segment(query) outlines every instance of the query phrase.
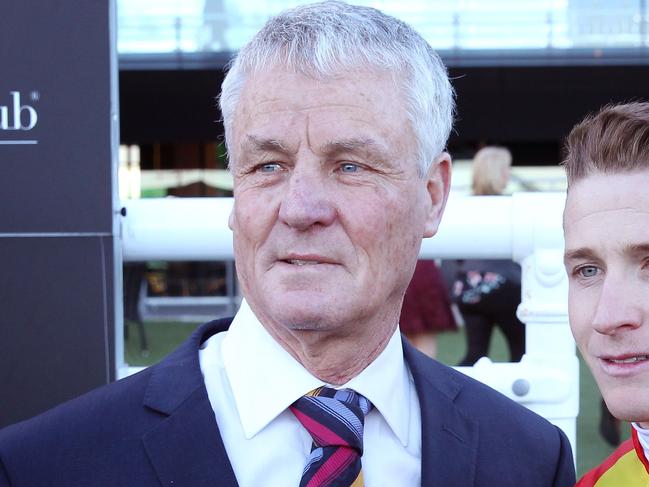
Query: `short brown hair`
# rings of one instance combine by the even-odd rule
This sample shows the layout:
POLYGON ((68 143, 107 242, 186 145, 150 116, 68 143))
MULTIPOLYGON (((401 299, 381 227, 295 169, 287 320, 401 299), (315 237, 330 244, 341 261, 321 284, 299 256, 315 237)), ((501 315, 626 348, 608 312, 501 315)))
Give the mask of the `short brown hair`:
POLYGON ((565 158, 563 162, 567 176, 568 186, 593 173, 620 173, 649 168, 649 102, 634 102, 623 104, 610 104, 603 107, 597 112, 589 115, 572 129, 565 142, 565 158))

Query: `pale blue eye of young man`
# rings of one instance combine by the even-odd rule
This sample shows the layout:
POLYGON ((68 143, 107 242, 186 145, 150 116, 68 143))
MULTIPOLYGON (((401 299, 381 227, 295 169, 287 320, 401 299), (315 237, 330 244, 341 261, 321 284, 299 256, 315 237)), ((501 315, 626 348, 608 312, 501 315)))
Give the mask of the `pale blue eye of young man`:
POLYGON ((577 272, 582 277, 593 277, 597 275, 598 271, 597 267, 593 266, 585 266, 580 268, 579 268, 577 272))

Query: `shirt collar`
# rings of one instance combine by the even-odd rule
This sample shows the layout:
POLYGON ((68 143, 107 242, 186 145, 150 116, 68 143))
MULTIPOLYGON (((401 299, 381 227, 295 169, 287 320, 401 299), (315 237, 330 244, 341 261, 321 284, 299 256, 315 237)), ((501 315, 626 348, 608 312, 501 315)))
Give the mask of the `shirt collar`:
POLYGON ((636 430, 638 439, 643 450, 645 458, 649 458, 649 429, 642 428, 638 423, 632 421, 632 427, 636 430))
MULTIPOLYGON (((297 399, 313 389, 325 384, 308 371, 273 339, 256 317, 246 301, 242 300, 241 306, 222 342, 222 354, 225 371, 230 384, 245 436, 249 440, 290 406, 297 399)), ((339 388, 351 388, 368 398, 383 417, 402 444, 407 447, 410 416, 409 402, 413 385, 404 360, 400 335, 397 327, 382 353, 357 376, 339 388)))

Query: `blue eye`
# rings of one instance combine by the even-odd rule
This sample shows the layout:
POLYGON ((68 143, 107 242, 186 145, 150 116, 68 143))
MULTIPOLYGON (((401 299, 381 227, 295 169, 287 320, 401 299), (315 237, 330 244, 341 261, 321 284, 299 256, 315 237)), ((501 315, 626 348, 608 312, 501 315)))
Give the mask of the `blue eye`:
POLYGON ((271 173, 276 171, 280 169, 280 165, 277 163, 266 163, 268 164, 264 164, 259 167, 259 171, 263 173, 271 173))
POLYGON ((577 268, 577 272, 580 277, 589 278, 594 277, 598 274, 599 270, 597 267, 593 266, 584 266, 578 269, 577 268))
POLYGON ((340 168, 341 172, 346 173, 352 173, 356 172, 361 168, 357 165, 352 163, 344 163, 346 164, 342 164, 340 168))

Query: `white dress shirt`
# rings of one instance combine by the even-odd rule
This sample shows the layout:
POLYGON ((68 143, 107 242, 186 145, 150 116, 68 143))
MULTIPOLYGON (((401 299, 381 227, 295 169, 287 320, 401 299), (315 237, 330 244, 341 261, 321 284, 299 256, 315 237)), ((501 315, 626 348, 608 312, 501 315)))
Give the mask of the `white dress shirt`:
MULTIPOLYGON (((298 485, 312 445, 311 436, 287 408, 302 395, 322 385, 327 385, 312 375, 271 337, 258 320, 246 302, 242 301, 241 307, 227 332, 218 333, 206 341, 199 352, 200 363, 210 402, 214 411, 223 442, 240 487, 289 487, 298 485)), ((366 487, 395 486, 415 486, 421 483, 421 419, 418 399, 411 374, 403 358, 400 334, 397 329, 381 354, 357 376, 339 388, 351 388, 368 398, 374 406, 365 419, 364 435, 363 474, 366 487)))

